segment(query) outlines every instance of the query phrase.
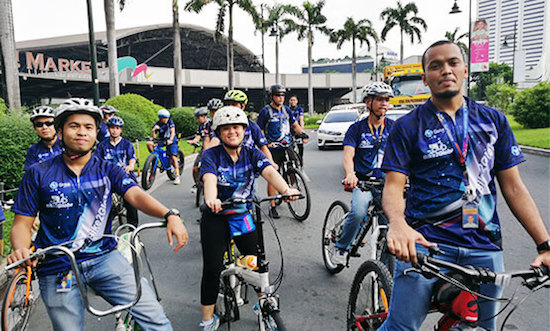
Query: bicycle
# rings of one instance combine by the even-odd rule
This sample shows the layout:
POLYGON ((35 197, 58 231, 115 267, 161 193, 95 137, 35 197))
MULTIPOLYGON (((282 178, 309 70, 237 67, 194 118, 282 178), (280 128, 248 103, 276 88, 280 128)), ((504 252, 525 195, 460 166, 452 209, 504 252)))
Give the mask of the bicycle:
MULTIPOLYGON (((423 274, 427 278, 435 277, 439 278, 434 291, 430 312, 440 312, 444 314, 437 323, 435 330, 445 331, 458 326, 460 330, 486 330, 477 326, 478 317, 477 313, 478 297, 487 300, 509 302, 506 306, 492 318, 505 311, 514 298, 491 298, 478 293, 479 285, 483 283, 493 283, 500 286, 507 286, 513 278, 521 278, 523 286, 527 287, 530 291, 522 300, 509 311, 504 320, 501 327, 502 331, 508 319, 518 306, 534 292, 543 288, 550 288, 550 279, 549 268, 545 266, 518 271, 508 272, 493 272, 485 268, 478 268, 470 266, 463 266, 433 257, 443 253, 435 247, 430 247, 428 255, 417 253, 418 263, 411 268, 405 270, 405 274, 409 272, 415 272, 423 274), (450 271, 445 274, 441 273, 441 267, 450 271)), ((347 312, 348 330, 376 330, 383 322, 387 318, 391 293, 392 279, 384 265, 377 261, 366 261, 359 269, 354 279, 350 293, 347 312), (362 296, 366 297, 365 302, 358 303, 362 296)))
MULTIPOLYGON (((247 292, 248 286, 258 289, 262 292, 258 299, 259 312, 258 317, 259 329, 263 331, 268 330, 276 330, 283 331, 287 329, 280 315, 279 298, 276 292, 282 281, 283 264, 281 251, 281 272, 273 283, 277 285, 270 284, 268 267, 269 263, 266 259, 264 240, 262 213, 260 203, 276 200, 282 200, 292 196, 278 195, 259 200, 255 197, 251 199, 232 199, 222 203, 222 208, 227 208, 236 204, 253 203, 255 207, 253 216, 258 236, 257 270, 241 266, 236 263, 234 244, 230 242, 226 251, 225 267, 220 276, 220 287, 214 313, 219 316, 221 323, 226 323, 229 331, 231 323, 240 319, 239 306, 248 303, 247 292)), ((204 203, 199 209, 205 213, 209 208, 204 203)), ((281 249, 281 245, 275 230, 275 235, 281 249)))
POLYGON ((127 211, 123 203, 123 197, 115 193, 112 193, 112 203, 110 215, 113 215, 112 222, 113 226, 115 223, 120 226, 124 224, 127 224, 128 220, 127 219, 127 211))
POLYGON ((289 185, 291 188, 295 188, 303 194, 305 198, 301 201, 302 199, 287 202, 290 212, 295 219, 301 222, 308 218, 311 208, 311 199, 308 187, 306 183, 306 177, 301 170, 301 165, 298 157, 292 148, 292 146, 286 143, 276 142, 271 143, 271 147, 279 147, 284 148, 285 158, 279 171, 284 179, 289 185))
MULTIPOLYGON (((88 290, 83 280, 74 254, 66 245, 73 241, 38 249, 28 257, 6 266, 4 270, 8 271, 16 268, 21 269, 26 273, 32 267, 18 267, 25 262, 34 259, 41 261, 51 254, 61 254, 67 256, 81 297, 83 306, 93 315, 100 317, 118 313, 128 309, 135 305, 141 297, 141 257, 138 255, 136 247, 143 245, 139 240, 138 234, 142 231, 146 229, 162 227, 166 227, 166 222, 154 222, 141 225, 132 232, 130 238, 130 243, 132 263, 136 285, 136 293, 131 302, 117 305, 105 310, 100 310, 95 308, 90 305, 88 295, 88 290)), ((9 287, 3 302, 2 317, 2 326, 3 330, 24 330, 27 324, 32 304, 24 304, 28 299, 33 297, 33 290, 28 280, 29 278, 24 274, 21 278, 24 282, 20 280, 16 282, 12 280, 13 288, 9 287), (4 321, 22 320, 16 316, 22 316, 25 323, 19 322, 15 323, 16 329, 13 325, 9 324, 10 328, 4 329, 5 325, 4 321), (15 293, 22 293, 22 289, 29 291, 28 295, 15 297, 15 293), (4 309, 4 307, 13 307, 13 309, 4 309)), ((133 322, 133 316, 125 317, 125 323, 128 322, 126 330, 136 330, 137 324, 133 322)), ((20 275, 23 273, 19 272, 15 275, 20 275)), ((147 260, 149 270, 150 266, 147 260)), ((157 299, 160 300, 158 296, 157 291, 157 299)))
MULTIPOLYGON (((198 207, 200 206, 200 201, 203 194, 203 188, 200 179, 198 179, 195 183, 195 189, 196 187, 195 196, 195 206, 198 207)), ((203 150, 203 147, 201 143, 196 142, 191 145, 194 147, 193 152, 194 154, 198 148, 199 150, 197 157, 199 160, 198 162, 195 162, 195 166, 199 167, 200 168, 201 163, 200 161, 201 154, 203 150)))
POLYGON ((375 177, 371 177, 367 180, 360 180, 356 186, 363 191, 372 191, 373 197, 368 208, 367 214, 361 223, 359 230, 351 244, 351 247, 345 265, 337 264, 332 261, 332 256, 338 252, 335 244, 339 239, 342 233, 344 223, 349 212, 348 206, 343 202, 339 200, 334 201, 329 208, 326 214, 322 230, 322 253, 325 266, 329 273, 334 274, 341 272, 345 267, 349 267, 349 261, 351 257, 360 257, 359 249, 365 245, 365 236, 367 238, 366 242, 370 249, 368 258, 374 260, 381 260, 393 274, 395 263, 394 257, 390 254, 386 244, 386 236, 388 229, 388 221, 383 212, 382 205, 381 196, 384 184, 384 179, 380 179, 375 177), (370 230, 370 235, 367 236, 370 230))
MULTIPOLYGON (((165 146, 166 141, 158 139, 154 139, 155 145, 154 149, 145 161, 141 180, 143 189, 147 190, 151 188, 155 179, 157 168, 161 173, 165 170, 170 180, 176 180, 176 174, 171 156, 167 154, 166 150, 161 147, 160 142, 165 146)), ((182 173, 184 166, 184 155, 179 146, 177 155, 179 166, 179 173, 182 173)))

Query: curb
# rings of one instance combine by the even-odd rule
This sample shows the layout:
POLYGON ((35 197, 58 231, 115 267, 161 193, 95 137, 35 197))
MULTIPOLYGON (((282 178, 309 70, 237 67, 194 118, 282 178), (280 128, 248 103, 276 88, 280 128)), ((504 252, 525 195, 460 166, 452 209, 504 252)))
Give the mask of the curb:
POLYGON ((549 157, 550 155, 550 149, 545 149, 541 148, 533 147, 528 146, 520 145, 520 148, 522 152, 531 154, 545 156, 549 157))

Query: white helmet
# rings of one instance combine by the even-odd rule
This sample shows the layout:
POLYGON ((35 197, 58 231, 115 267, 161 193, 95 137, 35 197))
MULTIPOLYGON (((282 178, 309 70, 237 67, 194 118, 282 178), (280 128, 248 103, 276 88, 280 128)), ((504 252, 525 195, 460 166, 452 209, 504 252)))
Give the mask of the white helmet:
POLYGON ((33 122, 35 118, 40 117, 55 117, 55 111, 52 107, 46 106, 40 106, 32 110, 30 117, 31 122, 33 122))
POLYGON ((214 115, 213 120, 212 129, 215 130, 220 127, 225 125, 229 125, 240 124, 247 128, 248 124, 248 119, 244 111, 238 107, 232 106, 224 106, 217 111, 214 115))
POLYGON ((72 98, 65 101, 57 108, 54 123, 55 128, 58 129, 63 125, 66 118, 70 115, 79 113, 84 114, 88 114, 92 116, 96 121, 97 128, 99 129, 100 122, 102 121, 103 117, 101 110, 98 107, 94 106, 93 102, 90 100, 82 98, 72 98))
POLYGON ((394 97, 392 87, 387 84, 383 82, 374 82, 372 83, 364 86, 362 90, 362 100, 364 101, 366 97, 372 96, 383 95, 387 95, 390 97, 394 97))
POLYGON ((167 110, 163 108, 158 111, 158 117, 166 118, 170 118, 171 116, 170 112, 167 110))

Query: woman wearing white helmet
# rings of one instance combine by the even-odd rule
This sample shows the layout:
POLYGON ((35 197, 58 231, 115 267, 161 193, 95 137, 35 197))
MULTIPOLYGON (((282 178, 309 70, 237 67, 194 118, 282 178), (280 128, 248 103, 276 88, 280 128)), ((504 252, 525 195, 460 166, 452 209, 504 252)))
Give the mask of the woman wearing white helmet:
POLYGON ((33 128, 41 140, 39 141, 28 148, 24 166, 25 171, 34 164, 43 162, 57 155, 61 154, 62 148, 60 140, 58 139, 54 125, 55 110, 51 107, 47 106, 39 106, 31 112, 30 120, 33 124, 33 128))
POLYGON ((280 192, 284 194, 299 194, 299 191, 290 188, 263 153, 255 148, 247 147, 242 145, 245 129, 248 125, 247 115, 241 109, 231 106, 226 106, 219 109, 214 116, 212 126, 222 143, 203 152, 199 178, 204 182, 204 191, 205 203, 211 209, 203 213, 200 225, 203 260, 203 268, 201 284, 201 299, 203 320, 201 324, 205 330, 215 329, 219 323, 219 317, 214 315, 214 307, 218 294, 220 273, 223 267, 223 256, 229 236, 233 237, 241 255, 257 255, 257 236, 250 212, 252 206, 244 204, 238 206, 230 210, 222 210, 221 202, 230 198, 251 198, 253 194, 254 181, 257 176, 261 175, 280 192))
MULTIPOLYGON (((181 181, 180 179, 178 153, 178 142, 175 125, 168 110, 163 108, 158 111, 158 116, 159 120, 153 125, 151 136, 154 139, 158 137, 164 140, 161 146, 166 146, 166 150, 172 159, 175 169, 176 177, 174 181, 174 185, 179 185, 181 181)), ((147 147, 149 152, 153 152, 155 145, 154 141, 147 141, 147 147)))

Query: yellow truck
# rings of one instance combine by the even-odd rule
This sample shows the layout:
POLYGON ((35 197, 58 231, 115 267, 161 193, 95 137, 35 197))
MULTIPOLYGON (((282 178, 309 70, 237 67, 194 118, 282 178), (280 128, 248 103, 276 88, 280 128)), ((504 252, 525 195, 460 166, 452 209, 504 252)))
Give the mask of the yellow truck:
POLYGON ((390 103, 397 108, 408 108, 412 109, 418 105, 423 103, 431 96, 429 88, 423 84, 422 77, 423 70, 421 63, 412 63, 414 64, 389 65, 384 68, 384 81, 392 87, 394 92, 394 97, 390 99, 390 103))

